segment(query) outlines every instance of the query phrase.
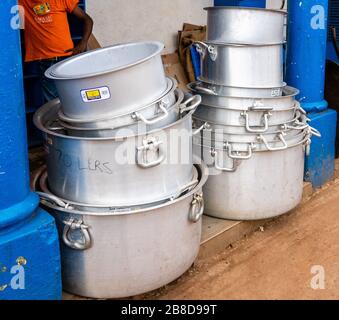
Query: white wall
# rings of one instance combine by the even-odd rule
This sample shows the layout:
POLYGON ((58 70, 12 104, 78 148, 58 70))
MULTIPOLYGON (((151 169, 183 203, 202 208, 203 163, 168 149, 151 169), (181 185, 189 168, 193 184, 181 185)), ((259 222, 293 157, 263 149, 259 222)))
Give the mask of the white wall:
POLYGON ((87 0, 87 10, 94 20, 94 34, 101 45, 106 46, 122 42, 146 40, 157 40, 162 42, 166 45, 165 53, 171 53, 176 49, 177 45, 176 43, 177 31, 182 29, 183 22, 187 22, 200 25, 206 25, 206 13, 202 8, 213 5, 213 0, 87 0))
MULTIPOLYGON (((272 9, 280 9, 282 5, 283 1, 284 0, 266 0, 266 7, 272 9)), ((285 8, 286 10, 287 4, 287 0, 285 2, 284 10, 285 8)))

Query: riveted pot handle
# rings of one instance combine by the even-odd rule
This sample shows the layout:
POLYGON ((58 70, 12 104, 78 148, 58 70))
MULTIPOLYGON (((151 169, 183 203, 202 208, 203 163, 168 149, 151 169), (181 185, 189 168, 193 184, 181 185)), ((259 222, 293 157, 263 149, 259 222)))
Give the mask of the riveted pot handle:
POLYGON ((203 56, 201 57, 204 58, 207 50, 207 52, 208 52, 212 61, 216 61, 218 55, 216 46, 210 45, 209 45, 201 41, 197 41, 193 43, 196 47, 199 54, 203 56))
POLYGON ((253 133, 266 133, 269 127, 269 118, 271 114, 268 112, 263 113, 264 125, 259 128, 261 129, 255 129, 250 126, 249 114, 246 111, 240 114, 245 118, 246 128, 247 131, 253 133))
POLYGON ((166 158, 163 146, 163 142, 159 141, 155 141, 155 140, 156 139, 152 138, 151 139, 143 141, 143 146, 137 148, 137 155, 136 160, 139 167, 146 169, 151 168, 160 165, 166 158), (156 150, 158 153, 158 157, 156 160, 149 162, 145 161, 145 154, 147 158, 147 152, 151 150, 151 149, 156 150))
POLYGON ((258 112, 266 112, 273 111, 274 109, 273 107, 263 106, 257 105, 255 105, 248 108, 249 111, 258 112))
POLYGON ((202 99, 200 95, 195 95, 189 98, 184 102, 180 105, 180 113, 188 112, 196 109, 201 103, 202 99))
POLYGON ((159 106, 160 109, 162 113, 160 113, 160 115, 150 120, 145 118, 143 115, 137 112, 135 112, 132 116, 135 120, 139 120, 143 122, 147 125, 150 125, 155 124, 167 118, 169 114, 167 109, 166 108, 163 104, 164 103, 160 103, 159 106))
POLYGON ((288 147, 287 143, 282 133, 281 132, 278 136, 280 141, 283 143, 283 146, 274 148, 275 147, 271 147, 264 136, 260 135, 259 139, 265 144, 266 148, 270 151, 279 151, 286 150, 288 147))
POLYGON ((195 223, 199 221, 201 218, 204 212, 204 202, 203 195, 201 194, 196 194, 193 196, 193 200, 191 204, 189 215, 189 220, 195 223))
POLYGON ((88 228, 90 228, 81 221, 77 221, 74 219, 69 219, 71 220, 63 221, 64 225, 65 224, 62 237, 64 243, 69 247, 76 250, 85 250, 90 248, 91 244, 91 240, 88 228), (73 230, 80 230, 80 232, 82 236, 82 242, 75 240, 71 239, 71 234, 73 230))
POLYGON ((297 120, 298 121, 295 121, 293 125, 289 125, 285 124, 281 126, 281 129, 284 130, 299 130, 301 131, 306 129, 310 126, 309 125, 304 123, 297 120))
POLYGON ((313 136, 320 138, 322 137, 321 133, 316 129, 313 127, 309 126, 310 134, 313 136))
POLYGON ((242 154, 238 151, 234 151, 232 145, 233 144, 227 144, 226 147, 228 151, 228 154, 229 158, 237 160, 247 160, 251 158, 253 154, 253 145, 251 144, 248 145, 248 149, 245 155, 240 155, 242 154))
POLYGON ((210 130, 210 126, 208 122, 205 122, 202 126, 192 132, 193 137, 194 136, 200 133, 201 131, 206 130, 210 130))
POLYGON ((60 207, 63 208, 71 210, 74 209, 67 203, 66 203, 62 200, 56 196, 54 195, 42 192, 35 192, 39 195, 40 199, 42 199, 44 200, 52 203, 55 204, 60 207))
POLYGON ((219 166, 218 161, 218 155, 219 153, 214 149, 212 149, 211 152, 212 157, 216 158, 215 159, 214 164, 215 168, 219 171, 226 172, 235 172, 237 169, 239 165, 239 164, 238 160, 232 159, 232 167, 228 168, 219 166))
POLYGON ((196 85, 195 87, 194 85, 194 89, 197 91, 201 91, 199 92, 207 94, 212 95, 217 95, 217 94, 213 89, 207 88, 201 87, 203 86, 196 85))

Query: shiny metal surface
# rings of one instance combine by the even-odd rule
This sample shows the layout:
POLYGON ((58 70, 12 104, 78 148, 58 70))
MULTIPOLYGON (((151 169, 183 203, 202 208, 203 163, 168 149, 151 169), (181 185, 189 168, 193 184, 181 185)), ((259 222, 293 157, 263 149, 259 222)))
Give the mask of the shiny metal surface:
POLYGON ((201 126, 205 124, 205 128, 202 129, 206 131, 212 130, 220 133, 229 134, 250 135, 262 133, 273 133, 288 129, 295 127, 299 128, 300 127, 306 127, 299 115, 297 114, 295 118, 288 122, 282 122, 279 124, 267 125, 268 121, 268 116, 264 117, 265 121, 262 125, 256 127, 254 126, 248 128, 244 125, 224 125, 223 123, 219 123, 208 121, 204 119, 199 118, 195 115, 193 115, 193 128, 196 129, 200 128, 201 126))
MULTIPOLYGON (((244 91, 243 94, 245 95, 235 96, 231 96, 225 95, 221 92, 220 88, 226 88, 228 87, 212 86, 207 87, 210 91, 203 91, 207 84, 200 82, 195 82, 188 85, 189 90, 195 94, 201 95, 202 99, 202 104, 205 105, 215 107, 236 109, 237 110, 248 110, 253 107, 258 108, 274 108, 275 111, 288 109, 294 106, 295 102, 295 97, 299 94, 298 90, 292 87, 286 86, 282 89, 282 95, 278 96, 274 96, 264 97, 258 94, 252 97, 248 97, 244 91)), ((240 95, 243 92, 239 92, 240 95)))
POLYGON ((225 125, 246 126, 247 131, 256 130, 252 127, 260 127, 262 128, 292 121, 300 113, 299 108, 299 103, 295 102, 294 106, 287 106, 286 109, 276 110, 272 107, 256 106, 249 107, 248 110, 240 110, 229 108, 216 107, 204 105, 201 104, 197 109, 194 115, 195 116, 208 122, 224 124, 225 125))
POLYGON ((78 119, 112 117, 132 112, 157 100, 165 94, 167 86, 166 78, 160 54, 165 46, 159 42, 138 42, 117 45, 84 53, 58 63, 46 71, 45 76, 54 80, 59 94, 64 114, 68 117, 78 119))
MULTIPOLYGON (((184 93, 179 91, 176 103, 164 111, 163 109, 160 114, 158 109, 158 115, 154 116, 154 113, 153 114, 153 118, 147 119, 145 117, 142 113, 128 115, 122 118, 118 118, 113 120, 108 120, 105 125, 110 124, 114 129, 93 129, 89 129, 74 127, 62 122, 60 122, 61 127, 57 127, 57 129, 61 129, 66 131, 68 135, 80 137, 116 137, 133 132, 139 134, 162 128, 177 121, 185 115, 193 105, 194 109, 201 103, 201 96, 194 96, 191 106, 189 103, 187 107, 186 102, 192 98, 187 98, 184 102, 184 93), (138 120, 138 117, 143 117, 143 120, 138 120), (121 126, 115 128, 114 124, 121 126), (123 123, 127 125, 122 126, 123 123), (131 123, 128 126, 127 123, 131 123)), ((150 117, 151 111, 150 109, 148 112, 150 117)), ((157 112, 154 108, 153 112, 157 112)))
POLYGON ((65 116, 61 108, 59 108, 58 117, 66 126, 73 128, 78 128, 78 130, 87 130, 110 129, 120 128, 121 127, 131 125, 143 120, 147 125, 149 120, 155 123, 159 121, 160 122, 164 116, 168 117, 167 111, 178 102, 182 102, 185 94, 179 89, 177 89, 178 82, 173 78, 168 77, 168 92, 162 97, 153 103, 149 104, 148 106, 144 106, 131 113, 126 113, 119 116, 111 117, 106 117, 91 119, 75 119, 65 116))
POLYGON ((207 40, 214 42, 234 43, 245 44, 264 44, 281 43, 285 41, 284 32, 284 25, 286 14, 287 13, 283 11, 253 8, 237 7, 219 7, 213 7, 205 8, 207 11, 207 40))
POLYGON ((242 152, 231 151, 226 147, 221 150, 194 144, 193 148, 195 155, 199 155, 208 166, 210 171, 210 176, 204 188, 205 214, 222 219, 239 220, 257 220, 270 218, 281 215, 295 208, 301 202, 303 187, 304 165, 305 150, 310 144, 309 137, 302 142, 294 146, 275 146, 273 151, 256 152, 248 147, 248 151, 242 152))
POLYGON ((201 217, 204 207, 202 195, 202 188, 208 178, 208 169, 203 165, 196 168, 199 172, 199 184, 191 191, 178 199, 154 207, 119 213, 105 212, 86 212, 62 207, 42 198, 42 203, 55 218, 59 229, 59 235, 61 239, 61 250, 63 274, 63 286, 66 291, 82 296, 96 298, 118 298, 127 297, 147 292, 163 286, 178 278, 192 265, 198 254, 201 238, 201 217), (85 250, 74 249, 74 244, 83 245, 90 243, 90 247, 85 250), (69 230, 68 225, 73 226, 73 230, 69 230), (85 237, 83 230, 89 235, 85 237))
POLYGON ((56 195, 70 201, 110 206, 126 206, 144 204, 163 200, 174 196, 192 180, 192 116, 193 110, 176 122, 166 127, 143 134, 137 135, 132 131, 130 135, 108 138, 82 138, 64 135, 47 129, 45 124, 57 118, 57 111, 52 105, 48 104, 37 111, 34 118, 35 125, 44 133, 50 189, 56 195))
POLYGON ((283 44, 261 45, 248 45, 226 44, 206 42, 194 42, 201 57, 201 75, 199 80, 213 84, 224 86, 255 88, 265 88, 284 87, 283 76, 283 44))

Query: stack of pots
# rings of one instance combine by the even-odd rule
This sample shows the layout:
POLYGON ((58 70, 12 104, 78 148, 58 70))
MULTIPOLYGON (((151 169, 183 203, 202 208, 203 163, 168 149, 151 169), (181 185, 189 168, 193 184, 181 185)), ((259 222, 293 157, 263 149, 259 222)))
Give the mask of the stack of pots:
POLYGON ((200 134, 194 138, 194 152, 210 167, 210 176, 204 188, 206 214, 218 218, 238 220, 255 220, 268 218, 284 214, 296 206, 301 201, 303 188, 304 160, 305 151, 309 150, 311 134, 320 135, 307 124, 308 119, 295 98, 299 93, 297 89, 288 86, 283 81, 283 54, 285 13, 281 11, 252 8, 230 7, 212 7, 206 9, 208 13, 208 24, 207 41, 194 43, 201 57, 201 75, 198 81, 189 85, 191 92, 202 95, 202 103, 194 114, 194 123, 200 134))
POLYGON ((35 115, 35 125, 44 133, 47 156, 47 169, 40 170, 34 178, 34 188, 40 193, 43 203, 56 219, 60 231, 64 289, 72 293, 92 298, 117 298, 140 294, 160 287, 174 280, 186 271, 194 261, 198 253, 201 233, 201 218, 204 208, 202 188, 208 176, 204 165, 193 165, 192 144, 192 115, 201 101, 200 95, 185 96, 174 79, 165 76, 161 58, 162 44, 155 42, 141 42, 114 46, 85 53, 61 62, 47 70, 46 76, 54 81, 61 98, 50 102, 40 108, 35 115))

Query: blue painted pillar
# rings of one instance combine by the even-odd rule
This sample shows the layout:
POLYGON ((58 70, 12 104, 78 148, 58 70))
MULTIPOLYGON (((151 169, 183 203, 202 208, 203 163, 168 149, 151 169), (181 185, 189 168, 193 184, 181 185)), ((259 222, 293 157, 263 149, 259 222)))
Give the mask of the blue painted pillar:
POLYGON ((288 40, 286 70, 286 82, 290 85, 299 89, 300 93, 298 98, 301 103, 303 108, 308 112, 315 112, 325 110, 328 105, 324 98, 324 86, 325 78, 326 56, 327 30, 328 4, 328 0, 288 0, 288 40))
POLYGON ((20 36, 18 27, 17 4, 16 0, 1 0, 0 5, 0 38, 2 43, 0 53, 0 300, 5 299, 59 299, 61 295, 60 274, 60 263, 58 239, 54 220, 44 211, 38 208, 39 202, 38 196, 29 189, 29 174, 25 119, 22 66, 21 61, 20 36))
POLYGON ((312 138, 312 147, 310 156, 306 158, 305 169, 305 180, 312 182, 314 187, 320 187, 332 178, 334 174, 335 146, 337 114, 334 110, 327 109, 328 104, 324 97, 326 58, 327 28, 328 10, 328 0, 288 0, 288 36, 286 70, 286 82, 300 90, 300 94, 297 98, 301 102, 301 106, 308 112, 311 120, 311 125, 323 133, 321 138, 312 138))

